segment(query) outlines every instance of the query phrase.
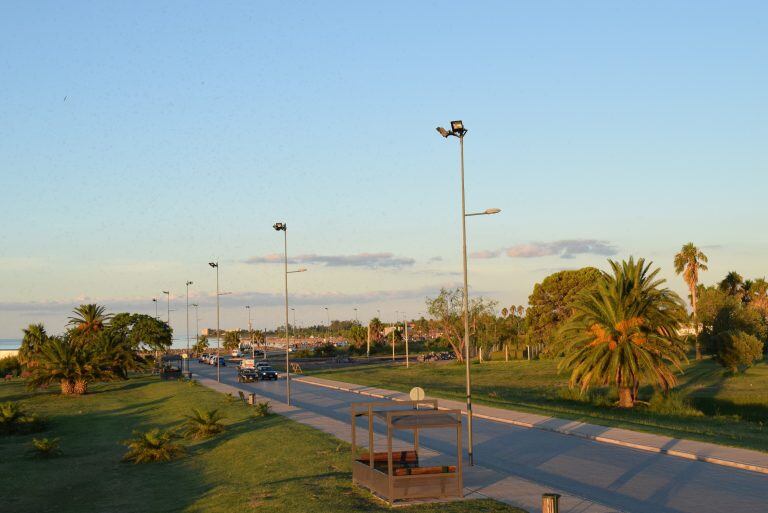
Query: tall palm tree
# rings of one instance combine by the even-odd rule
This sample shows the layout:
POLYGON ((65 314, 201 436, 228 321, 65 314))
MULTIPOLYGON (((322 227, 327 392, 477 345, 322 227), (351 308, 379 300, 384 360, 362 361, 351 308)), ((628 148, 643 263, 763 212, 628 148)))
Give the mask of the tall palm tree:
POLYGON ((102 357, 87 345, 77 343, 69 338, 55 337, 50 337, 43 347, 34 367, 30 369, 31 375, 28 383, 31 388, 44 387, 59 382, 62 395, 76 394, 80 395, 86 393, 88 384, 98 379, 110 377, 112 373, 104 368, 102 357))
POLYGON ((82 304, 73 310, 74 315, 70 317, 68 324, 73 327, 77 334, 88 337, 102 331, 108 323, 112 316, 111 314, 107 314, 105 306, 94 304, 82 304))
POLYGON ((682 274, 684 280, 688 286, 689 290, 693 316, 693 321, 696 337, 695 345, 696 357, 697 360, 701 359, 701 352, 698 337, 699 328, 697 316, 697 289, 699 278, 699 272, 708 270, 707 264, 708 260, 707 256, 691 242, 683 246, 680 252, 675 255, 674 262, 675 271, 678 275, 682 274))
POLYGON ((36 358, 40 353, 48 338, 45 328, 41 323, 36 324, 30 324, 27 328, 23 329, 23 337, 21 345, 18 352, 19 363, 27 367, 34 367, 36 358))
POLYGON ((733 296, 739 295, 742 286, 744 282, 742 276, 735 271, 730 271, 726 276, 718 285, 719 290, 733 296))
POLYGON ((561 330, 561 343, 565 356, 559 368, 571 371, 570 386, 579 385, 583 391, 594 385, 614 385, 618 390, 620 407, 630 408, 634 406, 639 386, 645 382, 652 383, 666 390, 676 384, 674 368, 679 369, 685 355, 677 331, 681 322, 686 317, 682 299, 667 288, 660 288, 665 281, 657 278, 660 269, 652 271, 644 259, 630 259, 621 263, 610 261, 612 274, 604 273, 596 288, 583 292, 573 303, 574 315, 561 330))

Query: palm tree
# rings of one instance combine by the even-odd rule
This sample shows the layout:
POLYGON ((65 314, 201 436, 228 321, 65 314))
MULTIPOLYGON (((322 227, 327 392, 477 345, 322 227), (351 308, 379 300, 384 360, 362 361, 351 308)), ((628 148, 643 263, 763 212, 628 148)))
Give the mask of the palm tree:
POLYGON ((697 288, 699 280, 699 272, 708 270, 707 264, 708 260, 707 256, 701 251, 691 242, 683 246, 680 252, 675 255, 674 262, 675 271, 678 275, 682 274, 684 280, 688 286, 690 293, 690 299, 692 308, 694 329, 696 334, 695 349, 697 360, 701 359, 701 354, 700 345, 698 338, 699 327, 697 317, 697 288))
POLYGON ((28 384, 31 388, 45 387, 57 382, 60 384, 62 395, 69 395, 74 394, 78 395, 85 394, 89 383, 101 378, 111 378, 111 371, 104 368, 102 359, 99 354, 92 349, 69 338, 55 337, 50 337, 42 349, 36 361, 36 365, 31 370, 31 374, 28 384))
POLYGON ((371 334, 371 338, 374 340, 378 340, 380 337, 383 330, 383 325, 378 317, 374 317, 369 323, 371 334))
POLYGON ((134 437, 123 442, 127 446, 129 450, 123 457, 123 461, 130 461, 138 464, 143 463, 162 461, 170 461, 180 456, 184 453, 183 447, 173 442, 173 440, 178 437, 171 431, 161 431, 158 427, 145 432, 134 431, 134 437))
POLYGON ((743 278, 735 271, 730 271, 726 276, 718 285, 719 290, 726 293, 726 294, 734 296, 738 295, 744 282, 743 278))
POLYGON ((197 341, 194 345, 192 349, 193 353, 198 354, 198 355, 203 353, 207 350, 209 346, 209 342, 206 336, 200 334, 197 341))
POLYGON ((186 434, 189 438, 196 439, 209 438, 224 431, 225 427, 220 421, 225 418, 222 414, 218 412, 218 409, 208 410, 193 408, 192 415, 185 416, 187 420, 187 427, 186 434))
POLYGON ((21 345, 18 352, 19 363, 27 367, 34 367, 35 360, 41 351, 48 338, 45 328, 41 323, 36 324, 31 324, 25 329, 23 329, 23 337, 21 345))
POLYGON ((644 382, 654 383, 666 391, 677 383, 673 368, 679 368, 685 355, 677 333, 680 323, 686 317, 683 302, 677 294, 661 286, 665 281, 657 278, 660 269, 650 271, 651 264, 640 258, 637 262, 631 258, 621 263, 610 261, 612 274, 604 273, 595 289, 584 292, 574 301, 574 315, 561 330, 562 344, 565 356, 558 367, 571 371, 570 386, 579 385, 583 391, 594 385, 612 385, 618 388, 620 407, 630 408, 634 406, 639 386, 644 382))
POLYGON ((224 347, 226 350, 230 350, 239 348, 240 340, 240 335, 238 331, 230 331, 225 333, 224 340, 224 347))
POLYGON ((106 314, 106 307, 95 304, 83 304, 74 309, 74 316, 70 317, 68 324, 72 326, 78 335, 82 335, 88 337, 102 331, 113 315, 106 314))

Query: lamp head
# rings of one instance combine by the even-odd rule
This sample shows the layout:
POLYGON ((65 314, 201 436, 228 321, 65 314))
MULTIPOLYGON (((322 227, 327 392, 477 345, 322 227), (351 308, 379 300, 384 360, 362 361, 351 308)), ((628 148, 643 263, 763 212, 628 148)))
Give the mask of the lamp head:
POLYGON ((485 214, 489 215, 496 214, 501 212, 501 209, 497 208, 489 208, 484 211, 485 214))
POLYGON ((287 226, 286 224, 281 222, 278 222, 274 224, 273 227, 276 231, 285 231, 287 230, 287 226))
POLYGON ((168 295, 169 293, 169 291, 162 291, 162 293, 168 295))
POLYGON ((445 138, 447 138, 450 134, 445 128, 441 127, 437 127, 436 129, 440 134, 442 136, 445 138))
POLYGON ((193 284, 193 282, 191 281, 187 281, 186 284, 188 286, 193 284))
POLYGON ((218 263, 216 262, 209 262, 208 265, 213 268, 214 268, 218 267, 218 263))
POLYGON ((452 131, 456 133, 460 133, 464 131, 463 122, 460 120, 454 120, 456 121, 451 121, 451 127, 452 131))

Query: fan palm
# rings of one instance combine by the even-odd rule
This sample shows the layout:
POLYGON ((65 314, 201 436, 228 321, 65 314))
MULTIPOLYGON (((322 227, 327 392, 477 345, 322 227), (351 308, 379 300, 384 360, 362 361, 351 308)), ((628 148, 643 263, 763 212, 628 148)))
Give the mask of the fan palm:
POLYGON ((169 431, 161 431, 158 427, 145 432, 134 432, 134 437, 123 442, 129 449, 122 459, 125 461, 130 461, 137 464, 160 461, 170 461, 182 455, 184 451, 181 446, 172 441, 177 436, 169 431))
POLYGON ((685 316, 682 301, 677 294, 661 286, 665 281, 657 278, 660 269, 652 271, 644 259, 630 259, 621 263, 610 261, 612 274, 604 273, 596 288, 581 294, 573 304, 574 314, 561 331, 561 342, 565 355, 559 369, 571 371, 570 386, 579 385, 583 391, 594 385, 614 385, 619 391, 619 406, 630 408, 634 406, 640 384, 648 381, 666 390, 677 384, 673 368, 680 369, 681 360, 686 358, 676 331, 685 316))
POLYGON ((106 313, 106 307, 95 304, 82 304, 73 310, 74 315, 69 318, 69 323, 79 335, 83 335, 87 337, 102 331, 112 316, 106 313))
POLYGON ((50 337, 40 352, 34 368, 30 369, 31 375, 28 383, 31 388, 47 386, 57 382, 60 384, 62 395, 74 394, 79 395, 86 393, 88 384, 94 380, 111 376, 111 371, 104 369, 103 360, 99 353, 88 347, 74 342, 72 339, 59 337, 50 337))
POLYGON ((718 285, 719 290, 728 294, 735 296, 739 294, 742 285, 744 281, 742 276, 734 271, 730 271, 726 276, 718 285))
POLYGON ((187 428, 186 433, 189 438, 197 439, 208 438, 224 431, 225 427, 220 421, 225 417, 217 411, 219 409, 207 410, 202 410, 197 408, 193 408, 192 415, 185 416, 187 419, 187 428))
MULTIPOLYGON (((697 336, 698 335, 697 302, 697 288, 699 280, 699 272, 708 270, 707 264, 708 260, 707 256, 700 250, 693 243, 689 242, 682 247, 680 252, 675 255, 674 262, 675 271, 678 275, 682 274, 690 292, 690 297, 693 316, 693 321, 697 336)), ((697 337, 695 344, 696 356, 696 360, 701 359, 700 345, 697 337)))
POLYGON ((30 324, 27 328, 23 329, 23 337, 21 345, 18 351, 18 355, 19 363, 27 367, 33 367, 36 359, 42 349, 48 338, 45 328, 42 324, 30 324))

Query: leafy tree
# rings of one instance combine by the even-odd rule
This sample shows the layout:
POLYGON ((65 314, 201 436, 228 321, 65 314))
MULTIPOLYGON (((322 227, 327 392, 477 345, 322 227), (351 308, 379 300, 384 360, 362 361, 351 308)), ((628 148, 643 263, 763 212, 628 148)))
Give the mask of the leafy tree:
POLYGON ((751 292, 750 306, 755 309, 760 313, 764 320, 768 319, 768 281, 764 278, 759 278, 754 280, 751 292))
POLYGON ((529 332, 530 341, 534 344, 543 343, 549 352, 558 330, 573 314, 573 301, 582 291, 594 288, 602 273, 597 269, 592 267, 587 267, 577 270, 568 270, 555 273, 545 278, 542 282, 535 285, 532 293, 529 297, 529 305, 526 315, 526 322, 529 332))
POLYGON ((348 337, 353 346, 360 348, 366 343, 367 339, 367 329, 361 326, 356 324, 351 327, 348 331, 348 337))
POLYGON ((742 286, 744 282, 743 277, 735 271, 730 271, 726 276, 718 285, 719 290, 727 294, 732 296, 736 296, 740 295, 740 291, 742 286))
POLYGON ((43 346, 47 342, 48 336, 44 327, 41 323, 36 324, 30 324, 27 328, 23 329, 23 339, 17 355, 20 364, 26 367, 33 367, 35 364, 35 360, 41 351, 43 346))
POLYGON ((717 348, 716 360, 724 367, 732 372, 743 372, 746 368, 751 366, 754 362, 763 358, 763 343, 754 336, 741 331, 736 330, 734 331, 725 331, 718 333, 715 337, 715 341, 717 348))
POLYGON ((573 303, 574 315, 561 330, 562 350, 566 353, 558 368, 571 371, 570 386, 579 385, 583 391, 594 385, 613 385, 619 390, 619 407, 630 408, 634 406, 640 384, 644 382, 654 383, 666 391, 677 383, 673 368, 679 368, 684 352, 677 331, 681 322, 686 316, 682 301, 675 293, 661 286, 665 281, 657 278, 660 269, 651 271, 651 264, 642 259, 635 261, 631 258, 621 263, 609 261, 613 274, 602 273, 595 289, 586 289, 573 303))
POLYGON ((699 308, 701 321, 703 328, 699 338, 705 350, 709 353, 717 355, 721 353, 723 343, 731 344, 732 333, 740 332, 754 337, 761 341, 765 341, 768 336, 768 323, 759 308, 755 307, 755 301, 746 304, 738 297, 722 291, 718 288, 710 287, 700 289, 699 293, 700 297, 699 308))
POLYGON ((152 316, 141 314, 120 313, 113 316, 106 331, 113 333, 118 333, 125 338, 130 346, 136 351, 143 350, 147 350, 163 352, 171 347, 173 332, 167 323, 152 316))
POLYGON ((206 336, 202 335, 199 335, 197 340, 192 349, 193 353, 198 354, 198 355, 203 353, 207 350, 209 346, 209 342, 206 336))
POLYGON ((230 331, 225 333, 223 343, 224 349, 230 351, 239 348, 240 340, 240 333, 237 331, 230 331))
MULTIPOLYGON (((426 303, 430 316, 434 318, 443 332, 443 336, 449 343, 459 361, 464 361, 464 336, 463 313, 463 292, 462 288, 450 289, 442 288, 437 297, 433 298, 427 298, 426 303)), ((495 302, 480 297, 471 299, 468 310, 470 329, 470 339, 474 337, 480 323, 479 318, 484 315, 492 314, 495 309, 495 302)))
MULTIPOLYGON (((708 270, 707 264, 708 260, 707 256, 692 243, 690 242, 683 246, 680 252, 675 255, 674 262, 675 271, 678 275, 682 274, 684 280, 688 286, 690 293, 690 297, 693 315, 693 323, 698 334, 697 303, 697 290, 699 279, 699 272, 708 270)), ((696 356, 697 360, 701 359, 701 354, 700 345, 697 338, 695 346, 696 356)))
POLYGON ((91 351, 104 372, 102 374, 102 378, 111 379, 128 379, 128 372, 142 370, 146 365, 146 361, 138 355, 128 337, 124 335, 121 331, 105 330, 98 334, 92 344, 91 351))

